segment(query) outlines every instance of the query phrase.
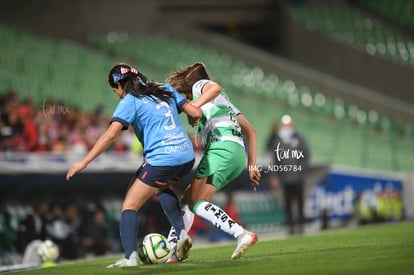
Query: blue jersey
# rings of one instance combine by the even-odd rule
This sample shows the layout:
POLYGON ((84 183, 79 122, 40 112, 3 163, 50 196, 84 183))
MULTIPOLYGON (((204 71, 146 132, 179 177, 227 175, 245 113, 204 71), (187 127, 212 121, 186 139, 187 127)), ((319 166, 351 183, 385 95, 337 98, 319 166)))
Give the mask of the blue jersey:
POLYGON ((174 97, 170 99, 168 103, 159 99, 153 99, 147 96, 139 97, 135 97, 129 93, 120 101, 115 110, 112 117, 111 122, 116 121, 120 122, 123 126, 123 130, 127 130, 129 125, 132 126, 136 135, 143 146, 143 154, 146 161, 153 166, 173 166, 183 164, 195 158, 192 144, 179 118, 179 113, 182 106, 187 100, 168 84, 163 86, 173 93, 174 97))

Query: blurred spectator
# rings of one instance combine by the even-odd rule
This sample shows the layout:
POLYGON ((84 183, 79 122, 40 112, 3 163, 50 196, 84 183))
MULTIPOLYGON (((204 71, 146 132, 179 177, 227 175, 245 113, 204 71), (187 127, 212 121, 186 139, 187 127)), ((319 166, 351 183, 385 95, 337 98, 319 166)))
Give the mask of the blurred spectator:
POLYGON ((374 195, 367 193, 362 192, 358 194, 355 199, 354 210, 353 214, 358 224, 363 224, 383 222, 404 220, 404 211, 403 202, 401 194, 401 191, 394 190, 388 186, 384 191, 379 192, 374 195))
POLYGON ((85 116, 83 115, 79 115, 79 116, 75 123, 73 127, 70 131, 68 136, 69 148, 69 152, 71 153, 80 154, 84 154, 87 152, 88 148, 88 143, 85 137, 85 133, 88 126, 88 121, 87 121, 85 116))
POLYGON ((80 247, 79 234, 80 218, 78 214, 78 209, 77 205, 73 202, 68 202, 63 208, 63 214, 61 218, 54 220, 52 224, 49 228, 51 235, 52 239, 59 247, 61 253, 61 257, 68 259, 75 259, 79 257, 80 247))
POLYGON ((94 112, 89 115, 83 115, 81 119, 83 123, 87 123, 84 125, 84 139, 86 143, 88 151, 92 147, 97 140, 106 129, 107 125, 107 123, 106 122, 103 126, 100 122, 102 121, 100 119, 103 115, 102 111, 100 107, 98 107, 94 112))
POLYGON ((0 228, 1 226, 0 235, 0 257, 3 254, 10 252, 14 252, 16 248, 15 245, 16 237, 17 239, 16 232, 12 225, 12 219, 11 215, 8 211, 4 210, 3 209, 0 213, 0 228))
POLYGON ((35 110, 34 121, 38 127, 38 146, 36 150, 38 152, 42 152, 49 151, 56 137, 59 126, 54 117, 52 116, 45 116, 41 109, 35 110))
POLYGON ((271 125, 271 130, 269 136, 267 140, 266 149, 273 154, 274 147, 273 149, 274 144, 276 144, 278 139, 279 139, 278 132, 278 126, 276 122, 271 125))
MULTIPOLYGON (((76 107, 69 108, 64 102, 58 102, 48 99, 43 102, 36 108, 31 98, 24 101, 19 100, 16 92, 11 91, 0 95, 0 151, 25 152, 43 152, 83 154, 93 145, 101 134, 107 127, 109 119, 105 116, 104 109, 99 106, 92 112, 85 112, 76 107)), ((133 139, 134 135, 131 131, 126 131, 117 140, 112 147, 107 149, 115 152, 142 152, 142 146, 133 139)))
POLYGON ((43 201, 40 201, 35 204, 33 213, 28 215, 19 225, 18 229, 17 240, 18 245, 17 246, 19 252, 24 252, 25 248, 31 241, 36 240, 45 240, 47 235, 46 228, 46 220, 48 211, 48 207, 47 203, 43 201))
POLYGON ((98 208, 92 213, 91 217, 86 220, 81 233, 81 241, 86 254, 91 253, 95 255, 104 255, 108 251, 109 251, 112 245, 112 242, 109 238, 109 231, 107 226, 106 221, 105 213, 103 209, 98 208))
POLYGON ((298 132, 295 128, 291 117, 285 114, 282 118, 276 137, 276 126, 273 126, 270 138, 271 141, 268 148, 270 149, 273 157, 273 166, 275 173, 270 177, 270 182, 273 188, 282 187, 285 209, 287 217, 287 222, 290 234, 299 233, 303 233, 305 220, 304 215, 304 187, 305 177, 309 167, 309 162, 310 158, 309 151, 306 141, 298 132), (295 214, 293 210, 297 210, 295 214))
POLYGON ((63 211, 61 205, 57 202, 51 202, 49 206, 49 210, 46 219, 46 230, 48 237, 52 237, 56 235, 54 232, 55 228, 54 229, 54 225, 56 221, 61 219, 63 214, 63 211))
POLYGON ((11 150, 21 142, 23 130, 23 126, 21 122, 18 118, 16 111, 19 106, 18 98, 15 91, 9 91, 0 98, 1 107, 0 105, 2 125, 1 134, 1 151, 11 150))
POLYGON ((58 128, 57 135, 56 139, 52 142, 51 151, 54 153, 67 153, 69 149, 68 146, 69 140, 68 142, 67 138, 69 135, 70 129, 68 124, 63 124, 58 128))
POLYGON ((10 134, 6 139, 4 145, 6 149, 13 151, 19 151, 19 148, 23 142, 23 125, 16 111, 13 111, 8 114, 7 119, 8 117, 7 126, 10 130, 10 134))
POLYGON ((59 135, 59 136, 51 148, 51 150, 53 153, 60 154, 66 153, 68 150, 67 145, 66 147, 65 137, 63 135, 59 135))
POLYGON ((37 126, 34 122, 32 116, 32 111, 30 105, 21 105, 17 110, 17 115, 21 122, 23 126, 23 133, 21 143, 18 147, 18 150, 23 152, 36 151, 38 144, 38 130, 37 126))
POLYGON ((114 142, 108 149, 110 151, 117 153, 123 153, 128 152, 128 150, 127 146, 123 141, 121 138, 122 135, 121 135, 117 137, 114 142))

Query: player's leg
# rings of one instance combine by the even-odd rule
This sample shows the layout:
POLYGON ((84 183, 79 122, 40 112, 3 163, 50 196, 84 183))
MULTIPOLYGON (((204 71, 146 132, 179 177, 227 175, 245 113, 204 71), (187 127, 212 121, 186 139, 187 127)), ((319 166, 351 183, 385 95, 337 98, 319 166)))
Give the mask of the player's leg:
MULTIPOLYGON (((183 219, 184 225, 184 231, 188 233, 193 223, 194 218, 194 214, 190 209, 187 203, 186 202, 182 202, 181 210, 181 214, 183 219)), ((176 254, 176 250, 177 246, 178 238, 176 231, 173 226, 171 228, 168 235, 168 241, 171 247, 172 252, 167 262, 171 263, 175 263, 179 261, 176 254)))
POLYGON ((190 209, 197 215, 204 218, 220 229, 232 235, 237 238, 243 232, 243 228, 235 223, 221 208, 211 202, 215 193, 224 187, 241 173, 245 164, 245 151, 241 146, 233 142, 213 142, 205 153, 198 166, 192 183, 185 192, 184 196, 190 205, 190 209))
POLYGON ((243 227, 236 223, 225 211, 215 204, 210 202, 217 189, 214 185, 206 183, 207 177, 202 179, 194 179, 190 190, 190 196, 191 208, 194 213, 199 216, 211 222, 215 226, 225 232, 237 238, 241 234, 244 232, 243 227))
POLYGON ((236 222, 222 209, 210 201, 215 193, 220 190, 239 175, 243 171, 245 164, 245 152, 244 148, 233 142, 216 142, 211 145, 201 161, 197 169, 194 180, 189 188, 187 196, 191 206, 192 211, 199 216, 209 221, 218 228, 238 239, 238 245, 232 256, 233 259, 242 257, 250 246, 254 245, 257 241, 257 235, 244 229, 241 225, 236 222))
MULTIPOLYGON (((218 206, 212 203, 207 200, 210 196, 208 195, 203 199, 197 196, 198 200, 193 204, 192 209, 195 214, 211 222, 215 226, 219 229, 235 237, 238 241, 238 245, 230 258, 236 259, 241 257, 245 255, 247 249, 256 243, 258 239, 257 234, 248 231, 239 224, 232 219, 225 211, 218 206)), ((203 184, 203 185, 193 182, 192 186, 195 187, 193 190, 197 190, 196 186, 200 186, 202 190, 200 193, 211 194, 211 192, 215 192, 215 186, 208 184, 203 184)))
POLYGON ((289 234, 294 234, 294 228, 293 211, 292 206, 293 202, 293 198, 295 195, 294 189, 292 184, 283 184, 284 191, 283 189, 285 205, 285 210, 287 221, 288 230, 289 234))
POLYGON ((184 225, 184 229, 179 233, 173 231, 175 230, 170 230, 169 238, 171 238, 175 235, 176 244, 172 243, 174 254, 172 253, 170 258, 168 262, 182 261, 188 258, 189 252, 192 246, 192 240, 188 233, 192 225, 194 218, 194 213, 192 213, 186 201, 186 198, 184 194, 183 204, 181 208, 181 212, 180 212, 184 225))
MULTIPOLYGON (((185 229, 180 235, 175 232, 171 228, 169 235, 169 241, 172 247, 175 247, 174 240, 176 238, 176 248, 175 255, 172 254, 168 262, 172 262, 181 261, 187 258, 189 250, 192 246, 192 241, 187 232, 189 231, 192 225, 194 218, 194 214, 191 210, 187 202, 192 199, 188 197, 192 194, 192 187, 194 182, 201 180, 199 179, 193 179, 193 182, 186 190, 184 193, 184 197, 183 201, 184 203, 181 209, 181 213, 185 225, 185 229)), ((210 196, 205 197, 203 193, 202 196, 210 199, 214 195, 215 191, 213 191, 210 196)), ((204 183, 206 179, 201 179, 204 183)))
MULTIPOLYGON (((190 209, 187 202, 183 200, 181 202, 181 214, 183 219, 184 225, 184 229, 187 233, 190 230, 194 220, 194 214, 190 209)), ((170 244, 176 244, 178 239, 178 237, 176 231, 173 226, 171 228, 168 235, 168 240, 170 244)))
POLYGON ((178 199, 173 191, 169 189, 165 190, 165 191, 158 193, 158 197, 163 207, 164 211, 168 218, 172 226, 168 238, 168 240, 172 249, 172 252, 168 261, 169 262, 173 262, 182 261, 188 257, 189 251, 192 246, 192 240, 185 229, 185 225, 178 200, 178 199))
POLYGON ((299 233, 302 234, 304 233, 305 227, 304 207, 304 185, 302 181, 299 181, 297 185, 297 196, 298 204, 299 228, 299 233))
MULTIPOLYGON (((164 211, 178 236, 180 236, 181 232, 185 230, 185 223, 183 219, 181 208, 178 197, 175 192, 171 189, 167 188, 168 189, 161 189, 157 196, 164 210, 164 211)), ((178 166, 170 167, 166 171, 159 179, 168 178, 168 186, 176 183, 180 179, 184 176, 191 172, 195 159, 193 160, 178 166)))
MULTIPOLYGON (((181 213, 183 220, 184 224, 184 228, 186 232, 189 232, 193 223, 194 219, 194 214, 190 209, 187 200, 186 196, 187 190, 191 187, 191 183, 184 193, 183 198, 181 201, 181 213)), ((168 235, 168 240, 170 244, 170 245, 175 246, 177 242, 178 238, 176 230, 172 226, 171 228, 168 235)))
MULTIPOLYGON (((192 246, 192 241, 190 236, 188 236, 180 207, 179 201, 174 191, 173 190, 164 188, 157 195, 160 202, 172 226, 168 238, 173 251, 169 260, 167 261, 172 262, 181 261, 188 257, 189 251, 192 246)), ((177 166, 165 168, 158 171, 159 173, 158 181, 168 180, 167 186, 173 184, 183 176, 190 172, 194 164, 194 160, 190 161, 190 162, 177 166)))
POLYGON ((135 178, 129 188, 124 199, 121 210, 120 231, 121 241, 125 252, 125 256, 113 264, 108 266, 108 268, 112 268, 134 266, 138 266, 137 257, 137 239, 138 231, 137 212, 150 197, 158 191, 157 188, 150 186, 135 178))
POLYGON ((180 234, 183 229, 184 231, 184 223, 183 219, 181 215, 180 206, 178 198, 174 191, 170 189, 166 189, 162 191, 160 191, 157 195, 157 197, 170 223, 174 229, 174 232, 178 232, 178 236, 180 234))

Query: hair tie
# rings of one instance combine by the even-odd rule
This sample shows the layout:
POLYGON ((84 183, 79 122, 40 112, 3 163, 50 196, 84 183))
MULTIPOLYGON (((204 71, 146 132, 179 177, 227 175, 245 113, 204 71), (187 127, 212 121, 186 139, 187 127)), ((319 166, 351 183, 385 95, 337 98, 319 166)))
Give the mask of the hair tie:
POLYGON ((122 74, 127 74, 129 72, 129 68, 121 67, 120 70, 121 74, 124 75, 122 74))
POLYGON ((141 85, 146 86, 147 82, 147 77, 136 69, 137 68, 131 68, 121 67, 120 69, 120 73, 116 73, 112 74, 113 79, 114 83, 116 83, 121 80, 126 78, 128 73, 130 72, 136 75, 137 75, 138 78, 141 84, 141 85))
MULTIPOLYGON (((113 79, 114 83, 116 83, 121 80, 127 77, 127 74, 130 72, 134 74, 139 75, 139 73, 137 69, 135 68, 131 68, 121 67, 120 69, 120 73, 116 73, 112 74, 113 79)), ((145 81, 146 83, 146 80, 145 81)))
POLYGON ((135 68, 129 68, 121 67, 120 70, 121 74, 128 74, 126 73, 131 72, 135 74, 138 74, 138 70, 135 68))

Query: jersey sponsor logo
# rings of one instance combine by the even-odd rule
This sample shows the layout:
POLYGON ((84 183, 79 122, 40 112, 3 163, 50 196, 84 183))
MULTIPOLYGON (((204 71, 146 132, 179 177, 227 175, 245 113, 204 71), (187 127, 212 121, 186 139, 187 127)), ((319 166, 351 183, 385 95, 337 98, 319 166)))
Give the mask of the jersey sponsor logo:
POLYGON ((190 142, 186 141, 185 142, 178 145, 170 146, 166 146, 164 150, 166 154, 167 152, 168 154, 178 152, 185 151, 191 148, 190 142))
POLYGON ((184 133, 185 132, 181 132, 177 134, 168 134, 163 138, 162 143, 163 145, 167 145, 175 143, 180 140, 185 139, 186 137, 184 133))

